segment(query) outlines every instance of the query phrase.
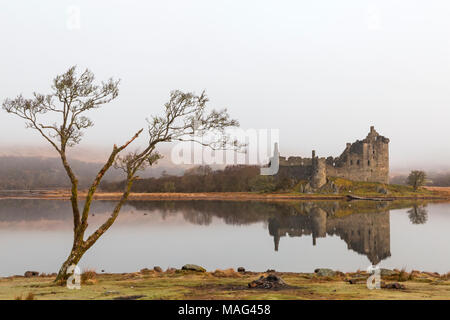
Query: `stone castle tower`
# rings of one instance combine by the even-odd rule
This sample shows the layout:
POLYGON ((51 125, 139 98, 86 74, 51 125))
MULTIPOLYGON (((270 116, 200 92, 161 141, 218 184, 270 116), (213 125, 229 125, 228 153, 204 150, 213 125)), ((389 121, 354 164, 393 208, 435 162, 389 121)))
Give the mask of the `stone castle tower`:
POLYGON ((312 188, 321 188, 327 181, 327 177, 339 177, 350 180, 385 183, 389 183, 389 139, 380 135, 372 125, 369 133, 365 139, 357 141, 353 143, 347 143, 346 148, 339 157, 320 158, 316 156, 316 152, 312 151, 312 158, 292 157, 286 158, 281 156, 279 161, 280 171, 299 179, 308 180, 312 188))

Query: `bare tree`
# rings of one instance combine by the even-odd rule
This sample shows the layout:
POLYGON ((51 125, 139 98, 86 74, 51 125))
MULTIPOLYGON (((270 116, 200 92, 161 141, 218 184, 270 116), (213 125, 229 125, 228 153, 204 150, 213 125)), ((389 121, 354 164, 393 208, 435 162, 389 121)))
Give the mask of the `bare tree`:
POLYGON ((113 224, 129 195, 134 181, 138 178, 137 173, 158 161, 161 157, 155 148, 159 143, 175 141, 191 141, 215 149, 230 149, 241 150, 245 146, 225 135, 225 130, 230 127, 239 126, 238 122, 230 118, 226 110, 207 112, 206 107, 208 99, 204 92, 200 95, 178 91, 171 92, 169 101, 165 104, 163 116, 153 116, 148 120, 148 140, 143 150, 131 152, 125 155, 119 154, 142 134, 143 129, 139 130, 126 142, 119 146, 114 145, 108 159, 98 173, 88 191, 83 206, 79 208, 78 197, 78 180, 67 158, 66 149, 80 143, 84 131, 94 124, 85 114, 108 103, 117 97, 119 92, 119 82, 111 79, 98 85, 94 84, 94 75, 88 69, 78 76, 75 67, 71 67, 68 71, 54 79, 51 93, 47 95, 34 93, 32 98, 26 99, 21 95, 13 99, 6 99, 3 103, 3 109, 7 112, 18 116, 26 121, 26 126, 37 131, 58 153, 71 184, 71 202, 73 214, 74 238, 70 254, 59 270, 56 281, 68 278, 67 269, 73 264, 77 264, 85 253, 113 224), (126 184, 121 197, 107 220, 91 234, 86 237, 90 207, 96 190, 105 174, 113 166, 122 169, 126 175, 126 184), (49 123, 45 118, 48 114, 58 117, 59 122, 49 123), (218 133, 209 137, 211 132, 218 133))
POLYGON ((420 171, 416 170, 415 171, 411 171, 407 179, 407 184, 413 187, 414 191, 417 191, 419 187, 423 186, 425 184, 426 180, 426 174, 424 171, 420 171))

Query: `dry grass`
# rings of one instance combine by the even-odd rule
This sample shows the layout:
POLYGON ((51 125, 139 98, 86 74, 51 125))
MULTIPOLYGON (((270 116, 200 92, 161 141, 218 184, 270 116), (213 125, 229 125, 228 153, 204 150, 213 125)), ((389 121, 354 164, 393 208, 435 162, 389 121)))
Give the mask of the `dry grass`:
MULTIPOLYGON (((367 272, 345 274, 343 278, 340 272, 336 277, 319 277, 311 273, 277 273, 290 287, 280 290, 265 290, 248 288, 248 283, 257 279, 264 274, 248 271, 243 274, 236 274, 233 269, 202 273, 170 271, 146 275, 140 274, 137 278, 134 274, 96 274, 97 283, 90 285, 82 285, 81 290, 70 290, 65 287, 59 287, 54 284, 54 277, 35 277, 31 278, 17 277, 0 278, 0 300, 7 299, 24 300, 28 297, 23 298, 23 292, 28 292, 29 288, 33 288, 33 293, 29 297, 39 296, 39 300, 70 299, 80 299, 84 300, 95 299, 112 299, 123 296, 138 296, 144 299, 246 299, 254 300, 267 299, 400 299, 450 299, 450 281, 440 278, 447 275, 439 275, 429 272, 415 272, 415 279, 402 282, 406 289, 391 289, 369 290, 366 285, 367 272), (348 279, 363 279, 354 283, 349 283, 348 279)), ((382 280, 387 284, 398 282, 400 270, 390 277, 382 276, 382 280)), ((405 270, 403 277, 410 276, 405 270)))
POLYGON ((439 187, 427 186, 422 188, 431 191, 436 192, 445 196, 450 197, 450 187, 439 187))
POLYGON ((22 295, 18 296, 16 296, 15 295, 14 300, 36 300, 34 293, 30 292, 23 298, 22 299, 22 295))
POLYGON ((399 273, 398 276, 398 281, 400 282, 404 282, 411 279, 409 278, 411 277, 409 273, 407 271, 406 273, 406 268, 402 268, 399 273))
POLYGON ((97 282, 97 274, 95 270, 96 269, 84 269, 81 275, 81 283, 84 284, 89 285, 96 284, 97 282))
POLYGON ((448 273, 442 275, 441 278, 443 280, 450 280, 450 272, 446 272, 448 273))
POLYGON ((241 277, 241 274, 237 272, 232 268, 230 268, 228 269, 222 270, 218 269, 213 272, 212 275, 216 277, 222 277, 233 278, 237 278, 241 277))

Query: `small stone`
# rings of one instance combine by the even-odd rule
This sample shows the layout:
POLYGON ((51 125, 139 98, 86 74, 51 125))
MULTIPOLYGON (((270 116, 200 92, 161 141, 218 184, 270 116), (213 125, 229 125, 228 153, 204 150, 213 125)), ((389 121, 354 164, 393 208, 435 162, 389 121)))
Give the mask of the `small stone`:
POLYGON ((326 277, 331 277, 336 275, 336 272, 331 269, 323 268, 318 268, 313 271, 319 276, 326 277))
POLYGON ((245 271, 246 271, 244 267, 238 267, 237 271, 241 273, 245 273, 245 271))
POLYGON ((105 290, 104 295, 111 295, 120 294, 120 292, 118 291, 106 291, 105 290))
POLYGON ((157 266, 156 265, 153 269, 154 271, 159 273, 163 271, 161 267, 157 266))
POLYGON ((206 272, 206 269, 200 266, 193 264, 187 264, 182 267, 182 270, 188 271, 205 272, 206 272))

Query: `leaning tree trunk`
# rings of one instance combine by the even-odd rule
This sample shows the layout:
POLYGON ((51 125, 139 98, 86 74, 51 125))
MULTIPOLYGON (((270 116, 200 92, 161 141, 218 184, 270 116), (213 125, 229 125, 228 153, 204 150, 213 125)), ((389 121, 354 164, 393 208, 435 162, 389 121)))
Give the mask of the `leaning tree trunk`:
MULTIPOLYGON (((132 186, 135 179, 133 176, 129 176, 127 184, 121 198, 115 207, 110 217, 92 234, 84 241, 84 234, 88 224, 81 224, 79 228, 74 231, 74 243, 70 254, 66 260, 62 265, 55 280, 55 282, 67 280, 70 275, 66 272, 71 265, 77 265, 87 250, 94 245, 94 244, 111 226, 115 221, 123 205, 127 200, 132 186)), ((86 211, 89 212, 89 206, 86 211)))
POLYGON ((142 129, 135 134, 133 138, 120 147, 114 146, 112 151, 107 161, 98 173, 88 192, 81 217, 78 205, 78 196, 77 192, 78 186, 78 182, 70 167, 67 162, 64 149, 61 153, 61 158, 72 183, 72 194, 71 198, 74 220, 74 240, 71 252, 67 259, 62 265, 55 280, 56 281, 66 280, 69 276, 67 271, 71 265, 77 265, 86 251, 94 244, 103 233, 107 231, 117 218, 121 208, 128 198, 133 183, 136 178, 134 175, 137 169, 134 169, 128 172, 126 186, 121 198, 114 209, 111 215, 104 224, 99 227, 87 240, 84 240, 85 232, 88 226, 88 218, 91 204, 97 188, 105 174, 113 164, 118 153, 124 149, 142 133, 142 129))

